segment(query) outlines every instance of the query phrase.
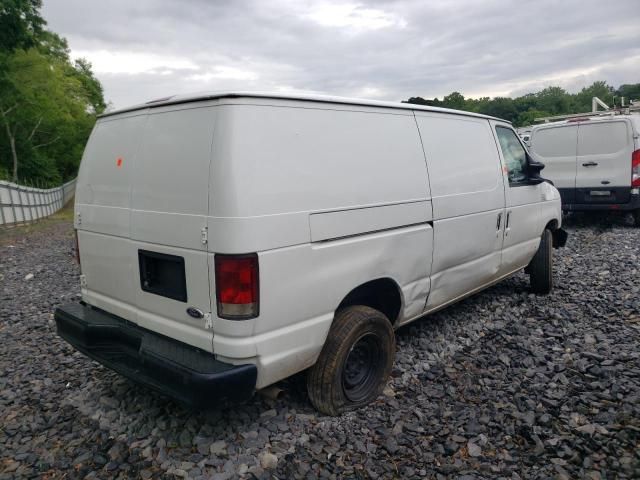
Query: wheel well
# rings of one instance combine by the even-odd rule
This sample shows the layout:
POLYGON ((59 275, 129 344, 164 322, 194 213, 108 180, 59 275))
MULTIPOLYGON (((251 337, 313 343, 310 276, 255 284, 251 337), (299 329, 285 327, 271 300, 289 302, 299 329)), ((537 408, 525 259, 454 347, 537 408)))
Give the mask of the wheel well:
POLYGON ((552 231, 557 230, 559 226, 559 223, 557 219, 552 219, 554 220, 549 221, 546 226, 545 229, 548 229, 552 231))
POLYGON ((370 281, 355 288, 346 296, 338 306, 337 311, 353 305, 365 305, 384 313, 393 325, 399 317, 402 301, 400 290, 396 282, 388 278, 382 278, 370 281))
POLYGON ((566 243, 567 239, 567 233, 559 228, 559 223, 557 219, 553 219, 546 224, 545 230, 550 230, 552 234, 553 247, 556 248, 564 247, 566 243))

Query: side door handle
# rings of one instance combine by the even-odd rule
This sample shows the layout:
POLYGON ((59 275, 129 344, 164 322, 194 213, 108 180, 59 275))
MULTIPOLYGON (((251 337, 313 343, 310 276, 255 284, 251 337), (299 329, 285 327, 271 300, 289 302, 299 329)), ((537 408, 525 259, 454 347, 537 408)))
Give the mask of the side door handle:
POLYGON ((509 236, 508 235, 510 230, 510 217, 511 211, 508 211, 506 215, 505 226, 505 235, 509 236))
POLYGON ((598 164, 597 162, 589 161, 590 162, 583 163, 582 166, 587 167, 597 166, 598 164))
POLYGON ((496 229, 498 232, 501 228, 502 220, 502 213, 501 211, 498 215, 496 225, 496 229))

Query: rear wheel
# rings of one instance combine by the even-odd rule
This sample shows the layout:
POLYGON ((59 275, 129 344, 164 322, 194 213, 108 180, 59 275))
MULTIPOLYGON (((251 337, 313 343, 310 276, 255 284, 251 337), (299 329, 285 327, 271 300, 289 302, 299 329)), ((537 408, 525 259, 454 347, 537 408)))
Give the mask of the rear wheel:
POLYGON ((640 228, 640 208, 639 210, 635 210, 633 213, 634 219, 634 226, 640 228))
POLYGON ((378 397, 386 383, 392 368, 395 352, 395 337, 390 321, 380 312, 367 306, 352 306, 338 312, 331 328, 325 344, 316 363, 310 370, 307 377, 307 389, 311 402, 320 412, 330 415, 337 415, 343 412, 369 403, 378 397))
POLYGON ((545 229, 540 242, 538 250, 528 266, 527 270, 530 276, 531 291, 538 294, 548 294, 552 290, 553 284, 552 274, 553 266, 553 242, 551 230, 545 229))

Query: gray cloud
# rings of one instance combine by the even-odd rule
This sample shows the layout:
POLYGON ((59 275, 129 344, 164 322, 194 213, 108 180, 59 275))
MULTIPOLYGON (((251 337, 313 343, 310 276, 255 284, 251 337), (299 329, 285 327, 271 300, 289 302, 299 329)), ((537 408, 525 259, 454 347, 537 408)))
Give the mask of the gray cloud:
POLYGON ((284 0, 259 1, 157 0, 90 2, 83 0, 45 0, 43 13, 51 28, 68 38, 73 54, 88 57, 105 87, 106 97, 118 107, 176 93, 207 90, 286 89, 315 91, 330 94, 399 100, 418 95, 430 98, 458 90, 468 96, 521 94, 558 84, 572 91, 601 78, 614 85, 640 82, 640 13, 636 0, 536 1, 496 0, 424 1, 420 0, 324 2, 284 0))

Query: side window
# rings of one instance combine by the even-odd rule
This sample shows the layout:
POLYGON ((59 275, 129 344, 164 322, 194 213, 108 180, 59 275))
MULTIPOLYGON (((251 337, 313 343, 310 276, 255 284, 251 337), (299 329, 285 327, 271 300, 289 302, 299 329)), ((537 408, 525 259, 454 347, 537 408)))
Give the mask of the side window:
POLYGON ((526 152, 513 130, 503 127, 496 127, 496 131, 508 172, 508 177, 510 184, 519 183, 526 181, 526 166, 527 168, 526 152))

